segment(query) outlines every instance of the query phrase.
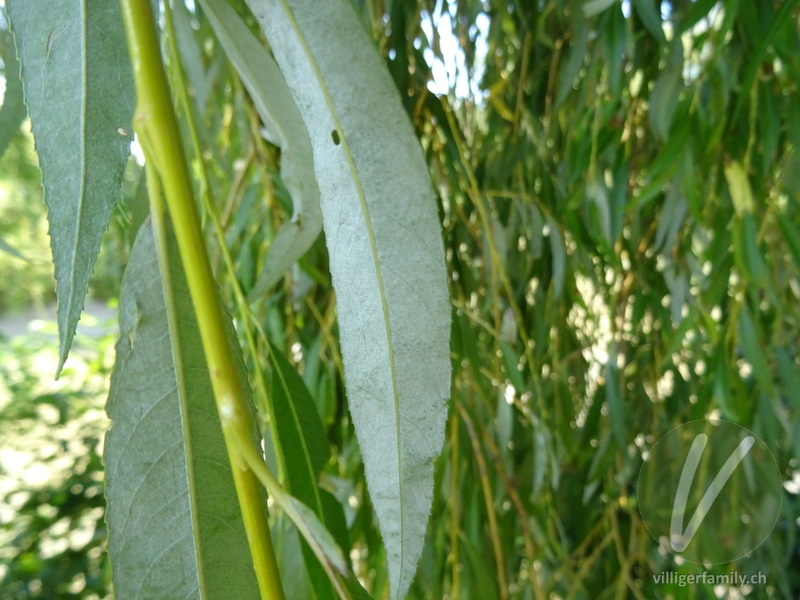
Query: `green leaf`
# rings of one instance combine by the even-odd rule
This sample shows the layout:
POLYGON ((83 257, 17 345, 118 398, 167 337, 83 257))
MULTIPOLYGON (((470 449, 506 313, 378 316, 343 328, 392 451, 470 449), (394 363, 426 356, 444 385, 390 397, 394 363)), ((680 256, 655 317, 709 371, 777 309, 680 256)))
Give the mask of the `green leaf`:
POLYGON ((598 15, 606 10, 614 4, 617 3, 617 0, 589 0, 583 4, 582 9, 585 18, 591 18, 598 15))
POLYGON ((20 65, 17 59, 12 36, 8 31, 0 30, 0 59, 4 63, 3 75, 5 79, 5 89, 2 106, 0 108, 0 159, 8 147, 11 141, 18 132, 21 124, 27 115, 27 110, 24 104, 22 82, 19 77, 20 65))
POLYGON ((176 40, 183 70, 186 75, 187 83, 193 92, 194 106, 201 113, 206 109, 208 98, 213 88, 214 80, 213 69, 204 67, 202 46, 197 42, 197 33, 193 27, 193 21, 194 17, 186 6, 186 2, 172 2, 172 13, 176 40))
POLYGON ((655 80, 652 91, 649 96, 649 117, 650 125, 654 133, 662 140, 668 139, 673 118, 684 87, 683 72, 684 64, 683 47, 681 38, 677 38, 672 42, 666 66, 655 80))
POLYGON ((748 178, 743 166, 739 161, 732 161, 724 166, 724 172, 727 183, 736 214, 741 217, 746 213, 752 213, 754 209, 754 199, 748 178))
POLYGON ((777 215, 777 219, 790 253, 794 260, 796 267, 800 269, 800 236, 794 224, 784 215, 777 215))
POLYGON ((744 398, 747 404, 741 403, 742 396, 733 392, 731 388, 734 384, 729 364, 729 360, 725 348, 722 346, 717 349, 714 361, 713 381, 712 388, 714 397, 724 417, 729 420, 736 423, 746 423, 752 405, 748 398, 744 398))
POLYGON ((666 43, 666 38, 663 29, 662 21, 660 13, 660 1, 656 0, 633 0, 633 4, 637 14, 648 31, 659 43, 666 43))
POLYGON ((603 181, 599 178, 594 178, 587 183, 586 190, 586 199, 595 207, 596 211, 590 212, 591 218, 587 220, 587 226, 594 228, 596 223, 599 227, 599 232, 609 248, 613 246, 614 241, 611 236, 611 218, 608 189, 603 181))
POLYGON ((620 450, 624 452, 627 448, 626 433, 626 418, 625 405, 620 393, 619 373, 617 363, 617 352, 616 348, 613 344, 606 364, 605 375, 605 400, 607 404, 612 434, 620 450))
POLYGON ((327 444, 327 438, 314 403, 302 379, 284 357, 274 347, 270 347, 270 358, 274 368, 272 387, 272 398, 275 408, 277 429, 281 446, 293 450, 286 455, 289 489, 292 494, 313 508, 318 515, 322 514, 321 503, 317 491, 316 478, 330 456, 330 450, 327 444))
POLYGON ((627 203, 626 210, 631 210, 643 206, 650 200, 661 193, 667 183, 673 176, 680 166, 687 149, 687 144, 690 137, 690 130, 689 126, 683 126, 671 135, 668 142, 648 166, 643 177, 645 184, 627 203))
MULTIPOLYGON (((270 346, 270 358, 274 368, 271 399, 273 403, 280 446, 287 450, 284 454, 288 491, 312 510, 320 519, 324 521, 324 510, 317 480, 318 475, 330 456, 327 438, 314 402, 302 379, 284 357, 274 347, 270 346)), ((308 571, 318 598, 333 598, 333 592, 321 567, 307 543, 302 543, 302 549, 308 571)))
POLYGON ((287 496, 281 503, 281 507, 311 545, 321 562, 325 561, 332 567, 336 574, 344 579, 352 577, 346 560, 342 551, 331 534, 312 510, 293 496, 287 496))
POLYGON ((100 0, 86 0, 61 3, 56 11, 51 3, 25 0, 8 0, 7 6, 21 64, 25 95, 43 177, 55 271, 60 349, 58 373, 66 359, 82 309, 90 275, 112 210, 120 195, 120 188, 132 138, 130 133, 135 97, 119 3, 100 0))
POLYGON ((247 0, 269 40, 310 133, 338 312, 340 335, 350 409, 363 457, 367 481, 386 549, 392 598, 404 597, 412 581, 423 545, 433 493, 433 462, 442 448, 450 384, 449 330, 450 312, 443 247, 435 199, 423 155, 390 75, 347 0, 285 2, 277 0, 247 0))
POLYGON ((324 489, 320 489, 320 499, 323 507, 324 519, 326 527, 336 541, 338 545, 348 556, 352 546, 343 507, 332 493, 324 489))
POLYGON ((0 250, 10 255, 25 261, 29 260, 26 257, 10 244, 4 240, 5 239, 0 238, 0 250))
POLYGON ((696 0, 687 8, 685 16, 681 19, 676 33, 676 37, 680 37, 680 35, 687 31, 702 19, 707 17, 719 0, 696 0))
POLYGON ((744 247, 744 255, 748 266, 748 270, 755 281, 762 286, 767 274, 767 268, 760 250, 758 240, 758 225, 752 213, 746 213, 742 220, 743 231, 742 240, 744 247))
POLYGON ((229 59, 240 76, 265 126, 269 139, 281 148, 281 177, 291 196, 294 208, 292 219, 283 225, 272 240, 268 254, 255 286, 249 295, 252 301, 262 297, 298 259, 305 254, 320 234, 322 227, 322 217, 319 205, 319 190, 314 174, 311 144, 302 118, 283 75, 275 62, 241 19, 225 0, 199 0, 229 59))
POLYGON ((312 581, 308 574, 305 561, 301 549, 301 537, 297 529, 289 519, 284 517, 278 519, 276 525, 272 527, 271 535, 275 545, 281 573, 292 575, 283 578, 283 587, 287 598, 313 598, 312 581))
POLYGON ((320 564, 326 565, 330 580, 336 583, 336 588, 340 597, 346 600, 372 600, 351 570, 340 547, 333 536, 311 509, 295 498, 284 493, 274 494, 274 499, 294 525, 312 549, 320 564))
POLYGON ((746 105, 750 97, 750 91, 760 68, 764 61, 764 56, 774 41, 780 26, 792 20, 792 14, 798 0, 785 0, 780 6, 772 20, 767 31, 759 32, 759 44, 747 53, 747 64, 741 77, 741 87, 742 93, 739 94, 731 119, 732 123, 736 121, 746 105))
POLYGON ((775 350, 778 373, 787 398, 796 411, 800 410, 800 396, 797 392, 800 388, 800 374, 797 369, 796 364, 785 350, 779 348, 775 350))
POLYGON ((665 195, 666 197, 658 223, 655 241, 655 248, 659 251, 670 256, 679 240, 678 234, 683 223, 687 212, 687 205, 681 189, 677 184, 670 186, 665 195))
POLYGON ((759 332, 750 310, 747 306, 742 306, 739 319, 739 340, 744 356, 751 365, 756 379, 764 393, 771 397, 776 395, 771 378, 767 361, 767 354, 764 349, 759 338, 759 332))
MULTIPOLYGON (((223 599, 259 597, 248 547, 199 333, 174 237, 168 236, 169 272, 160 271, 152 228, 149 223, 140 229, 123 282, 120 306, 120 337, 107 407, 112 426, 105 441, 106 489, 108 504, 109 548, 117 597, 132 599, 173 598, 223 599)), ((228 333, 231 344, 238 348, 232 324, 228 333)))
POLYGON ((548 238, 550 243, 552 258, 552 276, 553 294, 556 299, 561 298, 563 293, 565 276, 566 260, 566 248, 564 240, 558 225, 554 220, 548 217, 549 234, 548 238))
POLYGON ((568 56, 561 69, 558 81, 558 90, 554 106, 554 108, 559 108, 573 90, 580 73, 581 68, 586 60, 588 45, 588 28, 584 19, 578 18, 576 14, 575 38, 571 45, 568 56))
POLYGON ((747 212, 740 218, 735 218, 732 224, 732 235, 734 254, 736 263, 746 280, 757 286, 763 286, 767 276, 767 269, 758 244, 758 227, 753 213, 747 212))

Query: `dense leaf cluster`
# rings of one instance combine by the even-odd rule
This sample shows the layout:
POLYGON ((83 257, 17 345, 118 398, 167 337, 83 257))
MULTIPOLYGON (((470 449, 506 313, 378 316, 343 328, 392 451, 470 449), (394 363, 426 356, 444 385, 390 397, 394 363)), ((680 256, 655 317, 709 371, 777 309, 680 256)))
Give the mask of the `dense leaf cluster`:
MULTIPOLYGON (((436 466, 434 503, 422 558, 409 598, 715 598, 714 585, 655 584, 652 575, 668 570, 690 575, 699 569, 661 550, 646 529, 637 506, 636 484, 643 457, 661 435, 681 423, 714 415, 746 427, 769 444, 785 481, 796 479, 800 454, 800 178, 800 38, 798 1, 717 1, 455 1, 378 0, 354 2, 364 25, 381 52, 425 151, 437 196, 451 280, 453 388, 444 451, 436 466), (450 65, 449 93, 436 94, 444 64, 450 65)), ((253 90, 232 65, 203 9, 176 2, 172 32, 180 58, 167 53, 171 78, 189 89, 182 125, 199 178, 198 191, 218 211, 233 273, 208 223, 211 257, 244 339, 254 390, 265 385, 279 398, 306 396, 298 378, 287 383, 286 364, 296 367, 317 409, 331 457, 317 447, 312 473, 319 478, 318 507, 356 574, 373 597, 389 588, 386 559, 348 410, 327 250, 321 237, 264 298, 263 270, 274 238, 296 210, 279 145, 266 140, 253 90), (252 301, 243 309, 236 287, 252 301)), ((739 563, 712 567, 714 572, 764 572, 768 584, 753 587, 748 598, 796 597, 800 588, 796 492, 784 491, 780 517, 765 543, 739 563)), ((311 597, 303 558, 318 570, 288 522, 279 518, 273 533, 289 596, 311 597)), ((243 2, 230 2, 255 34, 259 31, 243 2)))

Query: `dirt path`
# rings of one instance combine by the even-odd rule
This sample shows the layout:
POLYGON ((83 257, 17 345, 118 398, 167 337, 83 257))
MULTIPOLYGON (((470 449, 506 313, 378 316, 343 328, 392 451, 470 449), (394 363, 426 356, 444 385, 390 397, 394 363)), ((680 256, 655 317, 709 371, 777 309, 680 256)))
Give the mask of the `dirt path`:
MULTIPOLYGON (((56 321, 56 306, 52 305, 45 309, 39 308, 31 308, 21 312, 12 312, 0 315, 0 336, 9 338, 26 333, 32 325, 35 326, 36 321, 56 321)), ((84 309, 84 315, 78 325, 78 331, 87 335, 103 335, 116 328, 114 321, 117 317, 117 308, 111 308, 104 302, 88 300, 84 309)))

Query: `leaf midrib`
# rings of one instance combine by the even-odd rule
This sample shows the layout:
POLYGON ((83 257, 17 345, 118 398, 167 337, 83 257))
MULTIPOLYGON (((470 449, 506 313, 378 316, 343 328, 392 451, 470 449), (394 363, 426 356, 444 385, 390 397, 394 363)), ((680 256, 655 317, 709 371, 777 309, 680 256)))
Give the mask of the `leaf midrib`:
POLYGON ((193 537, 193 544, 197 574, 197 582, 200 598, 208 598, 208 593, 205 578, 202 551, 202 544, 197 542, 196 536, 200 530, 199 515, 195 478, 194 455, 189 417, 188 394, 184 378, 183 357, 180 340, 178 309, 174 296, 174 288, 169 263, 167 225, 164 220, 165 214, 153 219, 153 229, 156 245, 167 319, 175 373, 175 381, 181 416, 182 435, 184 446, 188 491, 193 537))
POLYGON ((80 147, 80 174, 79 197, 76 219, 75 232, 69 277, 69 285, 65 325, 68 329, 61 337, 61 346, 58 366, 56 372, 56 378, 58 378, 66 360, 69 347, 71 342, 74 326, 70 326, 70 316, 73 312, 76 295, 76 273, 79 254, 78 249, 80 241, 84 214, 85 191, 86 185, 86 144, 88 81, 88 64, 87 0, 81 0, 81 82, 80 147))

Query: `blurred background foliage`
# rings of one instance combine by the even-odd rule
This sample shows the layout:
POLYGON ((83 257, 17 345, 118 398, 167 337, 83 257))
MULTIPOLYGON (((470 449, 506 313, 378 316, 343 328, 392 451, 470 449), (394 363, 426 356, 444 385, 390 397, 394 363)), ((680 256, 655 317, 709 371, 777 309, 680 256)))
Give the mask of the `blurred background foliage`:
POLYGON ((107 421, 103 410, 113 359, 114 330, 107 325, 105 335, 79 334, 70 364, 57 383, 53 381, 53 365, 57 358, 57 333, 55 324, 39 321, 26 334, 0 341, 0 545, 0 597, 4 600, 23 600, 31 598, 88 599, 104 598, 110 582, 110 572, 105 555, 105 536, 102 451, 102 441, 107 421))
MULTIPOLYGON (((353 0, 390 70, 424 148, 438 196, 451 279, 454 381, 447 441, 437 470, 436 495, 423 558, 410 598, 796 598, 800 593, 798 462, 800 458, 800 107, 800 10, 797 0, 624 0, 449 0, 353 0), (780 517, 767 541, 739 563, 716 566, 714 572, 764 573, 768 584, 740 589, 655 584, 651 575, 670 570, 690 575, 699 569, 660 550, 642 523, 634 490, 643 455, 662 434, 683 422, 713 415, 746 426, 768 443, 787 483, 780 517)), ((194 3, 174 3, 174 31, 203 151, 192 160, 210 174, 204 196, 217 206, 236 270, 228 273, 210 230, 212 256, 231 307, 236 284, 246 295, 254 286, 273 234, 291 215, 291 200, 279 179, 280 152, 264 139, 253 105, 194 3)), ((345 401, 335 311, 323 238, 269 294, 236 316, 263 332, 247 359, 270 377, 266 339, 297 367, 318 406, 333 454, 319 482, 344 506, 349 555, 366 588, 379 598, 388 588, 382 550, 345 401)), ((100 415, 57 452, 74 457, 46 486, 1 487, 0 598, 104 598, 108 581, 101 553, 103 529, 97 442, 106 424, 100 415), (92 533, 76 542, 67 538, 75 528, 92 533)), ((108 374, 108 338, 85 338, 89 355, 74 351, 68 364, 84 374, 53 388, 34 340, 3 342, 0 424, 47 460, 59 428, 96 414, 108 374)), ((26 255, 46 257, 38 176, 29 136, 17 135, 0 163, 0 238, 26 255)), ((128 249, 145 214, 139 166, 132 161, 125 190, 93 283, 93 295, 114 298, 128 249)), ((27 263, 0 251, 0 303, 5 308, 50 300, 53 283, 27 263)), ((2 448, 16 448, 4 428, 2 448)), ((303 578, 287 576, 287 588, 303 578)), ((244 3, 231 0, 244 17, 244 3)))

